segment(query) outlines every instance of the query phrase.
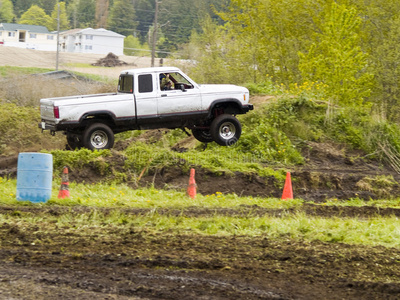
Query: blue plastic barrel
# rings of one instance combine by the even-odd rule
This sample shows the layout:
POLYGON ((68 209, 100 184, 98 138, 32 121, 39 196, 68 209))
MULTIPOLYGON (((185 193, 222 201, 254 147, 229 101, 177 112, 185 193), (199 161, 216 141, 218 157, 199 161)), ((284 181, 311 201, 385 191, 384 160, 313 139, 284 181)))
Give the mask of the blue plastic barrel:
POLYGON ((33 202, 45 202, 51 198, 52 186, 53 159, 51 154, 39 153, 20 153, 18 157, 17 174, 17 190, 16 194, 17 200, 25 200, 33 202))

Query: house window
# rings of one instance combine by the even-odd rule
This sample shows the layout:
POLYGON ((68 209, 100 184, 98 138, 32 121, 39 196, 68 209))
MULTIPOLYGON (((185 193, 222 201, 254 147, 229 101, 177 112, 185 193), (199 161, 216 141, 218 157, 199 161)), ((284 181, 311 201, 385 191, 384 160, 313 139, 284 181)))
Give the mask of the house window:
POLYGON ((92 46, 90 45, 85 45, 85 50, 92 50, 92 46))
POLYGON ((145 93, 152 92, 153 90, 152 75, 150 74, 146 74, 148 75, 139 75, 138 78, 139 89, 139 93, 145 93))
POLYGON ((36 34, 32 34, 31 32, 30 37, 30 38, 35 39, 36 39, 37 35, 36 34))
POLYGON ((47 40, 54 40, 54 36, 52 35, 47 35, 47 40))
POLYGON ((11 37, 15 37, 15 32, 8 32, 8 36, 11 37))
POLYGON ((93 40, 93 35, 86 35, 86 39, 89 40, 93 40))
POLYGON ((2 32, 0 30, 0 36, 2 36, 2 32))

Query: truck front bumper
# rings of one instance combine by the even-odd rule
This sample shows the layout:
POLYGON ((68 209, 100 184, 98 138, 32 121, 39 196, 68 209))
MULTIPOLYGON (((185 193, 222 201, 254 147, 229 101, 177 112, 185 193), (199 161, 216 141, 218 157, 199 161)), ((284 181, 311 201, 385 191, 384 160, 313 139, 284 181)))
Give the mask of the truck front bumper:
POLYGON ((242 113, 244 114, 251 110, 254 110, 254 108, 253 104, 245 104, 247 105, 243 105, 242 108, 242 113))

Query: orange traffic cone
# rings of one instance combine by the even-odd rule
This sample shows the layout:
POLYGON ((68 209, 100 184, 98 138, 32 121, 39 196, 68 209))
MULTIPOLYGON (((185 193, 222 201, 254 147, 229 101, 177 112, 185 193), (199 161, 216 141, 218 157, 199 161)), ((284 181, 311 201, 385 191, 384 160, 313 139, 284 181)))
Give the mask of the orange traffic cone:
POLYGON ((195 173, 195 169, 192 168, 190 172, 189 184, 187 190, 188 195, 193 199, 197 198, 196 197, 196 190, 195 173))
POLYGON ((71 197, 70 196, 69 187, 68 169, 67 167, 66 167, 64 167, 62 177, 62 181, 58 196, 58 198, 62 198, 62 199, 71 197))
POLYGON ((292 188, 291 177, 290 172, 287 172, 285 183, 281 200, 293 199, 293 192, 292 188))

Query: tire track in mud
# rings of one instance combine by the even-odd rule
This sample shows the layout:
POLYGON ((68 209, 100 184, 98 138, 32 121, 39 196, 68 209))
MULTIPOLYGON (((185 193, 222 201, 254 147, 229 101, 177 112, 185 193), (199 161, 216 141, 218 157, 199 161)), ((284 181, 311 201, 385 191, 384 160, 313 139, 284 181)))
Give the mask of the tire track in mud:
MULTIPOLYGON (((45 291, 48 298, 58 299, 63 292, 62 299, 90 299, 90 295, 99 299, 173 299, 359 299, 395 299, 400 292, 399 274, 400 250, 392 248, 359 246, 318 242, 295 241, 287 239, 273 240, 261 237, 234 236, 230 237, 212 236, 155 234, 150 232, 108 232, 114 239, 100 238, 90 239, 86 236, 72 235, 67 231, 60 230, 47 236, 47 243, 32 245, 35 238, 32 234, 25 234, 23 245, 12 237, 20 236, 18 231, 12 231, 0 249, 0 295, 9 287, 18 285, 18 294, 12 294, 13 290, 6 295, 29 300, 34 286, 34 291, 45 291)), ((0 240, 4 241, 4 236, 0 234, 0 240)))

